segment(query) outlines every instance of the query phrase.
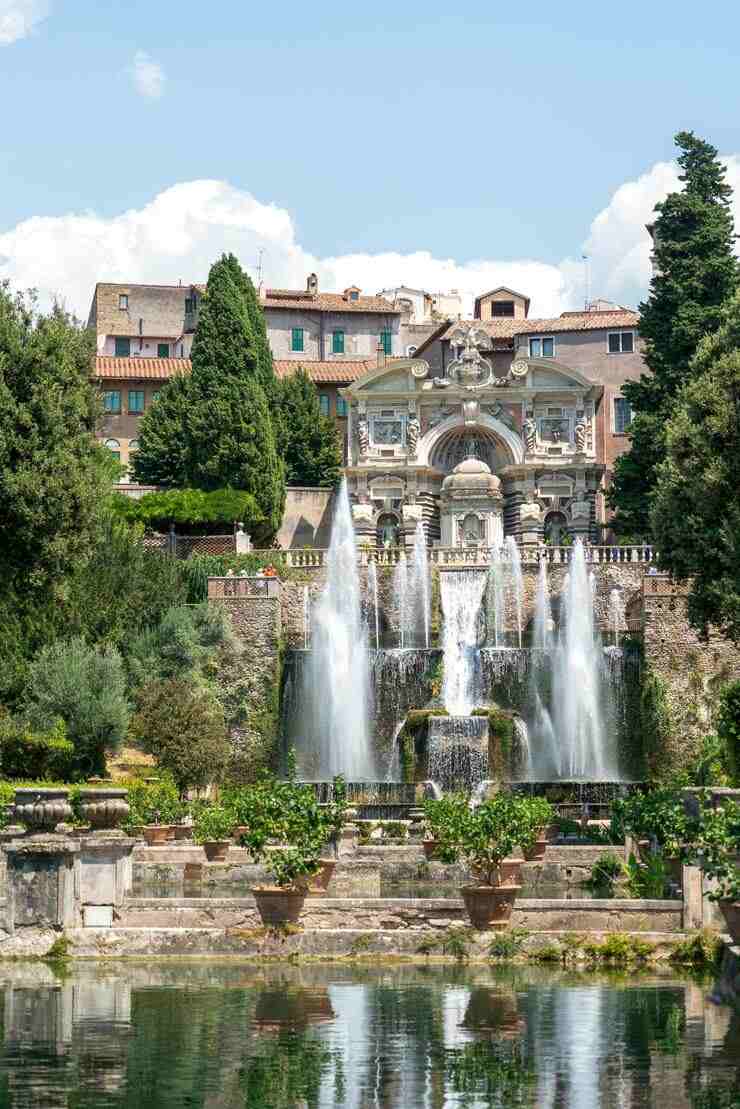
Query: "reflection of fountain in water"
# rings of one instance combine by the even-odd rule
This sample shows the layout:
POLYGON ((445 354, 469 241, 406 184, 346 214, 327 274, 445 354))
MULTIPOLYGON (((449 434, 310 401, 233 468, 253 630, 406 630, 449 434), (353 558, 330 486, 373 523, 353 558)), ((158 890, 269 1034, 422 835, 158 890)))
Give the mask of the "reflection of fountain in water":
POLYGON ((305 750, 318 755, 318 775, 323 778, 341 774, 352 780, 374 777, 374 762, 371 752, 369 729, 369 670, 365 629, 362 621, 357 553, 346 484, 343 480, 336 502, 327 562, 326 583, 313 612, 313 647, 303 689, 307 730, 305 750))

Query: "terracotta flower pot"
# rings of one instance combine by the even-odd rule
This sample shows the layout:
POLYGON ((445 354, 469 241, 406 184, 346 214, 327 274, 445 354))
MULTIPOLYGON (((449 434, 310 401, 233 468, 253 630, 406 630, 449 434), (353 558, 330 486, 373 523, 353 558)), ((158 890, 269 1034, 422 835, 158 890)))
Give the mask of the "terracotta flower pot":
POLYGON ((320 859, 321 868, 315 876, 309 881, 308 890, 309 894, 316 895, 322 895, 326 894, 329 884, 333 876, 336 866, 336 860, 332 859, 320 859))
POLYGON ((222 841, 205 841, 202 845, 206 857, 209 862, 217 862, 221 863, 226 861, 229 848, 232 843, 228 840, 222 841))
POLYGON ((176 842, 181 842, 192 841, 193 837, 193 829, 192 825, 176 825, 173 830, 174 832, 174 838, 176 842))
POLYGON ((169 831, 169 826, 165 825, 147 825, 142 828, 142 834, 148 846, 160 846, 167 843, 169 831))
POLYGON ((541 860, 545 855, 548 842, 543 830, 538 836, 533 845, 525 851, 523 851, 524 859, 527 861, 541 860))
POLYGON ((434 839, 428 839, 424 838, 422 844, 425 856, 428 860, 435 859, 437 848, 437 841, 434 839))
POLYGON ((166 825, 166 842, 174 842, 176 837, 175 836, 175 825, 166 825))
POLYGON ((520 887, 522 878, 522 860, 511 857, 507 857, 501 861, 499 866, 500 884, 503 887, 520 887))
POLYGON ((250 829, 246 826, 237 826, 233 829, 232 836, 234 842, 238 844, 241 838, 247 835, 250 829))
POLYGON ((506 887, 478 886, 465 886, 460 889, 471 923, 476 930, 501 929, 506 928, 510 920, 514 902, 520 887, 511 885, 506 887))
POLYGON ((740 901, 733 902, 725 900, 718 903, 727 925, 727 927, 734 945, 740 944, 740 901))
POLYGON ((306 889, 271 887, 254 887, 251 891, 255 899, 260 916, 264 924, 269 926, 297 922, 300 916, 307 893, 306 889))

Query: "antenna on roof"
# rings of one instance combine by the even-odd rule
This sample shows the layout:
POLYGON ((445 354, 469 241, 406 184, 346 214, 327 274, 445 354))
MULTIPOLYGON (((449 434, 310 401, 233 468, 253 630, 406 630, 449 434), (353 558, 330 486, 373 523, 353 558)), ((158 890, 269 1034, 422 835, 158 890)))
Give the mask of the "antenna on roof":
POLYGON ((257 276, 258 284, 258 288, 261 288, 263 279, 263 256, 265 252, 264 248, 259 248, 258 251, 257 276))
POLYGON ((590 260, 588 254, 583 254, 582 258, 584 265, 584 290, 585 294, 584 301, 584 311, 590 311, 590 260))

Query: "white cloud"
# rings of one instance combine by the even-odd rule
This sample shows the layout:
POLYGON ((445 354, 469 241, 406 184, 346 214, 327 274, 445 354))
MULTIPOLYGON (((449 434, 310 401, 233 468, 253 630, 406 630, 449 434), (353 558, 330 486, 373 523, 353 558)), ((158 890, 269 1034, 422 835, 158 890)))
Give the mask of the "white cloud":
POLYGON ((144 51, 138 51, 135 56, 131 71, 135 88, 140 95, 152 99, 160 98, 164 90, 166 78, 163 68, 144 51))
MULTIPOLYGON (((173 185, 156 196, 149 204, 106 219, 92 212, 33 217, 0 234, 0 278, 8 277, 17 288, 37 287, 45 304, 56 296, 79 315, 86 316, 96 280, 167 283, 205 281, 211 262, 224 251, 233 251, 253 274, 259 251, 264 250, 264 276, 268 286, 303 287, 307 272, 317 271, 323 289, 342 289, 355 282, 367 293, 402 283, 434 292, 456 289, 462 293, 469 313, 474 295, 503 283, 531 296, 531 315, 545 317, 582 305, 584 293, 582 261, 565 258, 558 266, 527 259, 506 262, 483 258, 466 262, 436 257, 424 249, 410 253, 353 254, 321 258, 308 253, 296 240, 294 222, 287 211, 220 180, 200 180, 173 185)), ((650 240, 644 228, 657 201, 678 184, 676 165, 660 163, 636 180, 618 188, 608 206, 593 219, 584 249, 591 259, 591 294, 634 305, 646 294, 649 278, 650 240)), ((728 180, 735 190, 735 218, 740 228, 740 157, 727 158, 728 180)))
POLYGON ((0 45, 9 45, 30 35, 35 26, 48 16, 50 8, 49 0, 0 0, 0 45))

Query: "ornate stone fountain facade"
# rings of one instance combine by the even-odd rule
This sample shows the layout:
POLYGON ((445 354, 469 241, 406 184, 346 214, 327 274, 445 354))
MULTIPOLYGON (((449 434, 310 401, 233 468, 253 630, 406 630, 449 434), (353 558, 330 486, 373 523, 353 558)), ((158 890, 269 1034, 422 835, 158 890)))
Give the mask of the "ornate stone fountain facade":
POLYGON ((456 356, 440 376, 432 377, 428 363, 421 359, 394 360, 372 371, 343 391, 349 405, 347 477, 358 541, 381 545, 412 541, 417 522, 422 521, 429 543, 441 541, 444 546, 494 545, 499 527, 522 542, 537 542, 547 535, 557 543, 562 530, 586 540, 595 538, 604 469, 597 450, 595 417, 604 389, 558 360, 516 356, 504 374, 494 371, 488 335, 474 326, 461 326, 452 341, 456 356), (477 481, 445 481, 471 457, 479 462, 477 481), (458 504, 460 488, 471 484, 469 503, 458 504))

